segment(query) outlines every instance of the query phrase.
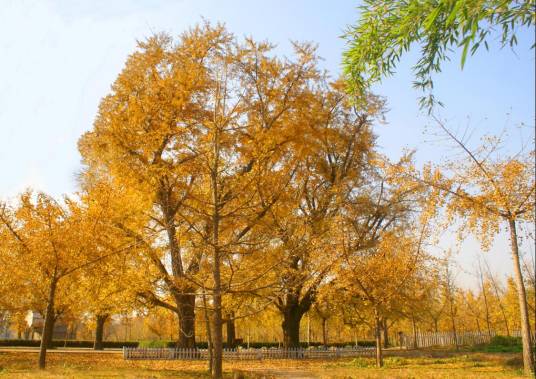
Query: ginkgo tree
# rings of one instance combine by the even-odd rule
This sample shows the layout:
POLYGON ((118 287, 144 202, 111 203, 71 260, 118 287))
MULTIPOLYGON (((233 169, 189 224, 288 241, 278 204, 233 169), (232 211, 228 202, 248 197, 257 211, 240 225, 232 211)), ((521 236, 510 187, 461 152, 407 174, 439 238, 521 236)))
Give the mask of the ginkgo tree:
POLYGON ((103 262, 108 258, 130 248, 128 241, 115 239, 114 233, 107 227, 106 214, 101 207, 97 208, 78 203, 66 197, 62 203, 43 193, 34 193, 27 191, 22 194, 16 204, 1 203, 0 208, 0 235, 2 259, 14 282, 25 286, 27 290, 18 294, 27 303, 26 310, 40 310, 44 317, 39 358, 39 368, 46 368, 46 352, 51 343, 54 324, 60 314, 78 301, 74 288, 76 280, 82 269, 103 262), (41 301, 42 307, 36 300, 41 301))
POLYGON ((428 270, 429 260, 428 254, 423 250, 423 236, 413 235, 400 229, 394 229, 389 231, 384 231, 375 245, 366 249, 354 249, 351 244, 346 244, 344 256, 337 273, 336 285, 340 288, 347 304, 354 304, 360 312, 354 316, 370 324, 376 339, 376 363, 379 368, 383 365, 381 334, 386 318, 393 316, 402 311, 405 303, 410 302, 415 290, 428 270))
POLYGON ((453 142, 455 147, 461 152, 462 158, 450 161, 441 166, 427 165, 421 177, 417 178, 413 172, 409 174, 420 182, 434 188, 435 194, 429 198, 430 202, 446 207, 446 224, 455 225, 455 220, 463 221, 458 229, 460 240, 470 231, 480 240, 484 249, 489 249, 491 243, 500 231, 506 229, 510 238, 510 255, 513 261, 514 279, 518 294, 519 311, 523 348, 524 369, 527 374, 534 370, 526 289, 522 269, 519 248, 519 237, 518 232, 520 225, 533 222, 535 213, 534 205, 536 192, 534 172, 535 168, 535 151, 524 146, 520 150, 510 154, 504 147, 504 136, 487 136, 483 138, 481 144, 475 148, 470 147, 468 141, 458 137, 440 120, 435 118, 439 129, 453 142))
POLYGON ((81 138, 79 146, 86 164, 94 170, 104 172, 116 182, 139 192, 141 198, 147 199, 146 226, 164 237, 158 241, 144 241, 142 230, 123 229, 143 245, 161 276, 158 282, 166 295, 170 294, 175 304, 170 304, 160 290, 144 294, 151 303, 176 311, 179 317, 181 333, 188 338, 182 346, 195 346, 195 300, 203 285, 210 294, 209 305, 212 309, 214 348, 214 376, 221 377, 221 352, 222 296, 231 291, 243 290, 229 284, 241 255, 251 252, 256 238, 266 239, 258 234, 251 233, 279 199, 295 172, 294 166, 301 157, 293 148, 300 135, 301 116, 306 115, 314 95, 312 90, 318 77, 314 50, 311 46, 296 44, 296 60, 279 59, 271 55, 272 46, 247 39, 242 44, 222 27, 205 24, 183 34, 175 45, 170 37, 163 35, 155 36, 140 44, 138 51, 131 55, 125 68, 112 87, 112 93, 103 99, 93 130, 81 138), (211 282, 200 283, 202 266, 212 271, 211 282))
POLYGON ((338 218, 345 203, 351 196, 366 195, 367 188, 364 184, 368 180, 371 167, 370 162, 374 147, 374 136, 371 129, 373 121, 382 115, 382 99, 371 97, 369 107, 353 108, 341 82, 337 82, 330 85, 326 83, 311 94, 313 99, 304 113, 300 115, 303 124, 300 137, 303 157, 296 161, 296 173, 289 185, 292 190, 286 192, 279 203, 269 211, 266 223, 272 241, 266 252, 272 261, 278 262, 271 273, 275 285, 259 294, 274 302, 282 317, 283 342, 286 347, 299 347, 299 331, 302 318, 314 303, 318 289, 332 271, 340 256, 336 240, 338 218))

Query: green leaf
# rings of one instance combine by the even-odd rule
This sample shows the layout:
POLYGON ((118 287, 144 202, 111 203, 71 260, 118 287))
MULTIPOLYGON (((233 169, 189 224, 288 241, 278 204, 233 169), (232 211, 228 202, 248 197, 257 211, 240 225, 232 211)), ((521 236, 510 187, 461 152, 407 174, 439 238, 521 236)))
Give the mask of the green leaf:
POLYGON ((461 1, 457 1, 451 12, 448 17, 446 21, 446 25, 447 27, 450 26, 455 19, 458 12, 463 2, 461 1))
POLYGON ((438 7, 428 15, 424 21, 423 25, 425 29, 430 29, 430 28, 434 22, 438 15, 441 9, 442 8, 438 7))
POLYGON ((464 42, 464 46, 461 59, 461 66, 462 70, 463 70, 465 63, 469 46, 469 40, 466 40, 465 44, 464 42))

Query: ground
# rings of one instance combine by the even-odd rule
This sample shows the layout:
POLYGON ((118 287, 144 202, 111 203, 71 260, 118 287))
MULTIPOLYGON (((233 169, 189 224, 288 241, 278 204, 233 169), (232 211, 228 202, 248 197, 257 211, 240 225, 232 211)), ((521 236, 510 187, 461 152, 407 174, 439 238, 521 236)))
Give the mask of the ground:
MULTIPOLYGON (((248 378, 368 378, 523 378, 521 368, 521 355, 513 353, 487 353, 436 351, 390 351, 385 359, 385 368, 375 369, 373 360, 369 358, 346 359, 323 361, 266 360, 260 361, 224 362, 226 378, 240 377, 239 372, 248 378)), ((20 350, 1 350, 0 355, 0 379, 7 378, 133 378, 141 379, 166 378, 206 378, 206 362, 188 361, 124 361, 120 353, 100 354, 89 351, 70 352, 66 351, 52 351, 48 356, 48 367, 46 371, 36 370, 37 352, 20 350)))

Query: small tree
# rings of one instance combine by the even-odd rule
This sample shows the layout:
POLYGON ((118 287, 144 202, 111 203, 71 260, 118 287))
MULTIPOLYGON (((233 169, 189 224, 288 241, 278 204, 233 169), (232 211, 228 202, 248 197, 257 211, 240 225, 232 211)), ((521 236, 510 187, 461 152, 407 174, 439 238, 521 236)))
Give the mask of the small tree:
POLYGON ((346 303, 359 302, 362 314, 361 318, 369 323, 374 331, 376 342, 376 363, 378 367, 383 367, 383 360, 381 338, 381 330, 385 319, 403 308, 403 303, 411 302, 411 298, 419 284, 426 270, 427 255, 422 251, 422 238, 402 234, 400 230, 383 233, 377 247, 358 252, 347 249, 337 277, 337 283, 346 295, 346 303))

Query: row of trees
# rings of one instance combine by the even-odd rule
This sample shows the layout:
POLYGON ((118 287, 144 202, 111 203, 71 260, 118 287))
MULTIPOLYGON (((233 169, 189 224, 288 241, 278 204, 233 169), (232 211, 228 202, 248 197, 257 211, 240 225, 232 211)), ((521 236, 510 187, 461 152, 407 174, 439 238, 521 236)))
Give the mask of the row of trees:
POLYGON ((474 153, 438 120, 440 129, 469 154, 470 160, 416 170, 410 153, 394 164, 377 152, 372 126, 383 117, 383 100, 368 93, 365 102, 355 102, 341 81, 332 81, 318 67, 314 48, 306 44, 295 44, 295 59, 279 59, 272 54, 272 45, 247 39, 241 43, 221 26, 202 25, 183 34, 176 42, 166 35, 156 35, 139 44, 101 104, 93 129, 79 139, 84 168, 80 175, 80 192, 59 202, 44 194, 23 193, 18 201, 0 206, 0 307, 13 310, 36 309, 46 316, 39 364, 43 369, 55 319, 71 308, 95 315, 98 336, 110 315, 158 306, 177 314, 179 346, 194 347, 198 320, 205 322, 212 358, 209 364, 214 377, 222 377, 223 325, 255 315, 270 307, 280 314, 284 346, 298 346, 301 320, 308 311, 329 312, 330 298, 344 298, 346 323, 368 322, 375 329, 377 342, 381 341, 380 331, 396 316, 406 319, 428 290, 426 284, 437 274, 437 262, 428 254, 438 217, 446 215, 447 223, 458 217, 467 220, 468 231, 475 231, 489 243, 505 219, 510 227, 522 329, 528 333, 527 301, 517 247, 516 225, 534 214, 533 152, 507 157, 497 155, 499 141, 474 153))
MULTIPOLYGON (((485 334, 496 333, 503 335, 514 335, 520 331, 519 308, 515 283, 512 277, 501 280, 490 271, 485 261, 475 264, 474 272, 477 285, 471 289, 460 287, 453 281, 461 271, 447 259, 439 261, 434 275, 425 277, 417 288, 427 288, 415 303, 410 304, 400 300, 400 307, 393 308, 391 314, 382 324, 382 345, 397 345, 399 331, 411 336, 414 332, 453 332, 453 318, 455 331, 460 334, 469 331, 485 334)), ((373 318, 367 308, 349 303, 345 297, 335 293, 332 286, 321 287, 311 309, 304 315, 300 327, 300 343, 312 342, 325 344, 336 343, 352 344, 356 341, 367 340, 374 337, 373 318)), ((151 340, 175 341, 178 337, 178 320, 174 313, 162 307, 145 307, 133 303, 134 312, 116 313, 106 318, 102 332, 105 339, 110 341, 151 340)), ((227 322, 224 328, 224 338, 229 347, 239 343, 243 346, 253 343, 264 342, 282 344, 281 315, 275 307, 271 306, 256 314, 244 318, 228 320, 234 325, 229 331, 227 322)), ((61 315, 61 321, 72 333, 72 338, 87 340, 95 339, 98 348, 102 342, 98 337, 98 325, 96 315, 74 304, 61 315)), ((25 319, 26 313, 2 312, 0 320, 0 335, 14 335, 20 339, 32 336, 25 319)), ((535 315, 535 284, 533 264, 526 258, 523 262, 523 268, 528 299, 529 314, 535 315)), ((202 316, 196 319, 196 342, 207 342, 206 326, 202 316)), ((529 320, 533 331, 535 321, 533 315, 529 320)))

